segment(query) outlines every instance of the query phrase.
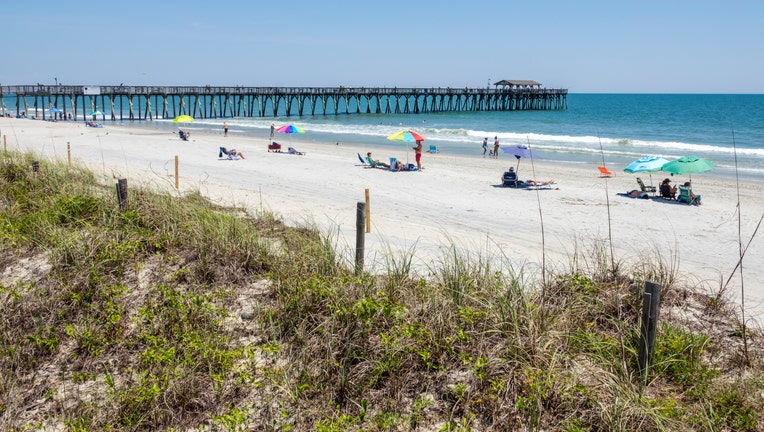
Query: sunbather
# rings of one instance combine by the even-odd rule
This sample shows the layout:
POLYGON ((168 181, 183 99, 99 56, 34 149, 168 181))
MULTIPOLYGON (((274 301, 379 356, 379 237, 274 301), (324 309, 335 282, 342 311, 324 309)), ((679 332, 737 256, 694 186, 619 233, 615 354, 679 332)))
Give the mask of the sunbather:
POLYGON ((190 137, 190 132, 184 131, 180 129, 179 130, 179 136, 181 140, 187 141, 190 137))
POLYGON ((230 159, 234 157, 238 157, 242 159, 246 159, 242 153, 234 148, 230 149, 228 149, 225 147, 220 147, 219 157, 221 158, 225 155, 226 156, 230 159))
POLYGON ((390 168, 390 165, 383 162, 381 162, 372 158, 372 153, 368 151, 366 159, 369 164, 373 167, 379 167, 390 168))
POLYGON ((543 186, 555 184, 554 180, 539 181, 531 180, 529 179, 524 182, 526 185, 531 186, 543 186))
POLYGON ((288 147, 288 154, 299 155, 303 155, 306 153, 298 151, 294 148, 292 147, 288 147))

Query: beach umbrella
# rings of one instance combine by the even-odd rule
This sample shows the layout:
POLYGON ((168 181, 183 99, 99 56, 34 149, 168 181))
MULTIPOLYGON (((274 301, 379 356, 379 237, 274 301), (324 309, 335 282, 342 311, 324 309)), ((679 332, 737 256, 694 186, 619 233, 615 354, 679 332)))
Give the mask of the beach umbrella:
POLYGON ((175 123, 186 123, 193 122, 194 120, 193 116, 187 115, 180 115, 173 119, 174 124, 175 123))
POLYGON ((292 133, 303 134, 306 132, 305 131, 297 126, 293 125, 285 125, 276 129, 276 132, 283 133, 287 133, 291 134, 292 133))
POLYGON ((691 174, 695 174, 710 171, 713 169, 713 165, 709 160, 695 156, 684 156, 667 163, 661 168, 661 171, 676 174, 688 174, 691 179, 691 174))
POLYGON ((536 158, 536 154, 531 151, 527 146, 519 145, 515 146, 507 146, 501 148, 506 153, 513 155, 517 158, 517 165, 516 170, 520 169, 519 168, 519 163, 521 158, 536 158))
POLYGON ((51 108, 50 108, 49 112, 54 113, 61 113, 62 111, 62 110, 55 107, 51 108))
POLYGON ((415 142, 424 141, 425 137, 418 133, 412 130, 402 130, 398 132, 391 135, 386 138, 389 140, 407 142, 415 142))
MULTIPOLYGON (((304 130, 297 126, 293 125, 285 125, 276 129, 276 132, 290 134, 304 134, 305 132, 304 130)), ((291 136, 290 138, 290 145, 291 143, 291 136)))
MULTIPOLYGON (((414 142, 419 143, 425 140, 424 136, 412 130, 402 130, 400 131, 388 136, 387 139, 390 140, 404 142, 414 142)), ((408 149, 406 155, 408 162, 408 149)))
POLYGON ((646 156, 633 161, 623 170, 628 173, 640 173, 645 172, 649 173, 651 186, 652 184, 651 173, 661 171, 662 167, 670 161, 657 156, 646 156))

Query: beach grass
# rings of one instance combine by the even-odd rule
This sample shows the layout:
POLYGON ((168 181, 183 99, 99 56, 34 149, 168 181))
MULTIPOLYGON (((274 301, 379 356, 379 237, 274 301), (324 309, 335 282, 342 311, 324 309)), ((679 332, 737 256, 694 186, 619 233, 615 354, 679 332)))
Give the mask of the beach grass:
POLYGON ((120 210, 114 188, 88 171, 26 153, 5 152, 0 163, 0 300, 0 329, 0 427, 4 430, 314 430, 325 431, 452 430, 621 430, 719 430, 756 431, 764 429, 764 368, 761 344, 744 351, 741 328, 755 341, 761 340, 761 329, 741 326, 731 305, 693 289, 692 279, 679 274, 676 257, 657 254, 629 260, 611 256, 604 242, 574 246, 567 268, 548 268, 542 282, 537 268, 519 264, 508 256, 472 253, 452 242, 424 273, 413 269, 417 246, 381 257, 383 272, 359 272, 339 254, 336 236, 307 225, 289 227, 279 215, 212 204, 198 191, 181 195, 140 188, 129 189, 128 209, 120 210), (647 279, 662 284, 663 296, 654 360, 645 380, 638 368, 642 287, 647 279), (31 169, 32 161, 41 161, 38 172, 31 169))

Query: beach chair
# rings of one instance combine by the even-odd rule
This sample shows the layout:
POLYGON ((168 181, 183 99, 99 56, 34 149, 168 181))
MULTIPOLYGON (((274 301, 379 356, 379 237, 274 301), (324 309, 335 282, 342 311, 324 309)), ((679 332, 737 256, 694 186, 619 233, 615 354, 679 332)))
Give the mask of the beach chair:
POLYGON ((434 145, 430 145, 429 148, 429 153, 438 153, 438 150, 436 146, 434 145))
POLYGON ((187 141, 189 137, 188 136, 183 130, 179 130, 179 136, 181 140, 186 141, 187 141))
POLYGON ((522 181, 518 181, 516 172, 512 171, 508 171, 503 173, 502 178, 502 187, 513 187, 511 188, 525 187, 522 181))
POLYGON ((281 146, 280 144, 276 142, 272 142, 272 143, 268 145, 268 152, 272 152, 270 151, 277 152, 281 152, 281 146))
POLYGON ((610 171, 604 166, 598 166, 598 169, 600 173, 600 176, 598 177, 611 177, 615 176, 615 173, 610 171))
POLYGON ((241 158, 236 154, 235 149, 233 149, 229 150, 224 147, 219 147, 219 159, 224 160, 238 160, 241 158))
POLYGON ((699 205, 701 202, 701 196, 693 194, 690 187, 679 185, 679 195, 677 198, 677 202, 684 202, 693 205, 699 205))
POLYGON ((366 160, 359 154, 361 153, 357 153, 358 158, 361 163, 362 166, 366 166, 367 164, 366 160))
POLYGON ((642 192, 651 193, 655 194, 656 190, 656 186, 646 186, 641 178, 637 177, 636 180, 639 185, 642 192))

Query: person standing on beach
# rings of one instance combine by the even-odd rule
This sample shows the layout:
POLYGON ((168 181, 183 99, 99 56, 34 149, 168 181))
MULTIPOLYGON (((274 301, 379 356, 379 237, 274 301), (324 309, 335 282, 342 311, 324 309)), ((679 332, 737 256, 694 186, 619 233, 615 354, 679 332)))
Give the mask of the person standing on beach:
POLYGON ((270 127, 270 139, 272 140, 274 136, 275 130, 275 125, 272 123, 270 127))
POLYGON ((488 150, 488 139, 489 138, 485 137, 482 143, 483 153, 483 157, 485 157, 488 150))
POLYGON ((228 122, 224 122, 223 126, 224 132, 224 137, 227 137, 228 135, 228 131, 229 127, 227 123, 228 122))
POLYGON ((500 146, 498 136, 495 136, 494 144, 493 155, 494 158, 498 158, 498 151, 500 146))
POLYGON ((423 145, 422 147, 422 142, 423 141, 420 140, 416 141, 416 146, 414 147, 413 148, 415 152, 415 158, 417 166, 417 170, 420 171, 422 170, 421 163, 422 151, 423 145))

